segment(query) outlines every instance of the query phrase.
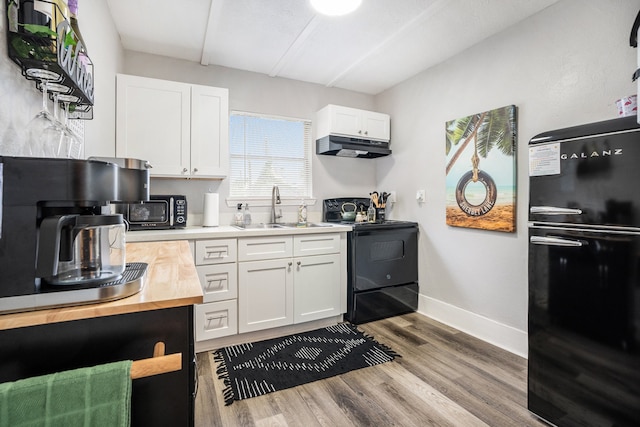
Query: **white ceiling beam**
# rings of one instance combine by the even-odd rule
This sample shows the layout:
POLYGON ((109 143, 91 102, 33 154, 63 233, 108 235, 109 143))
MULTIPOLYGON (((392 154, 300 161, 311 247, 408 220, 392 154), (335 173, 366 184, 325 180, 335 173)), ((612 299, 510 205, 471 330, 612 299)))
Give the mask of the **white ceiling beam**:
POLYGON ((314 15, 304 28, 291 44, 285 53, 280 58, 276 64, 269 73, 269 77, 275 77, 279 75, 283 68, 287 66, 297 55, 303 47, 306 41, 313 33, 322 19, 317 15, 314 15))
POLYGON ((208 19, 206 25, 204 39, 202 43, 201 65, 207 66, 210 62, 210 56, 209 52, 212 48, 214 41, 213 39, 217 28, 220 17, 221 17, 224 0, 211 0, 208 19))
POLYGON ((333 87, 336 83, 347 75, 356 67, 386 47, 395 43, 396 43, 409 32, 418 26, 423 25, 434 15, 443 8, 447 6, 447 0, 437 0, 428 7, 428 8, 418 15, 389 37, 374 47, 349 65, 326 84, 326 87, 333 87))

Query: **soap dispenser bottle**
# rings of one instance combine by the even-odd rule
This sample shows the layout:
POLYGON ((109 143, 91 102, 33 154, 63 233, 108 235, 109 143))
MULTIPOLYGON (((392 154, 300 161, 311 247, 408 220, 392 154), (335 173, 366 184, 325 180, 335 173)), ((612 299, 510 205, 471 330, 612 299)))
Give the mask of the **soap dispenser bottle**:
POLYGON ((243 218, 244 223, 245 227, 250 225, 252 220, 251 218, 251 214, 249 210, 249 207, 248 202, 245 206, 243 218))
POLYGON ((237 210, 234 217, 234 224, 237 226, 243 226, 244 224, 244 216, 242 210, 242 203, 238 203, 237 206, 237 210))

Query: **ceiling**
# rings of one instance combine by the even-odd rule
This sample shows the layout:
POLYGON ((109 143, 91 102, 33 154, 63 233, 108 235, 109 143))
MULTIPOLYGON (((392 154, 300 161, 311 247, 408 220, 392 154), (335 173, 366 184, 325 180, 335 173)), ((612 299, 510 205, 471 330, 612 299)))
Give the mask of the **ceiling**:
POLYGON ((216 65, 346 89, 369 94, 377 94, 412 76, 449 58, 521 21, 559 0, 364 0, 360 8, 348 16, 328 17, 314 13, 308 0, 119 0, 106 0, 125 49, 176 58, 208 65, 216 65))

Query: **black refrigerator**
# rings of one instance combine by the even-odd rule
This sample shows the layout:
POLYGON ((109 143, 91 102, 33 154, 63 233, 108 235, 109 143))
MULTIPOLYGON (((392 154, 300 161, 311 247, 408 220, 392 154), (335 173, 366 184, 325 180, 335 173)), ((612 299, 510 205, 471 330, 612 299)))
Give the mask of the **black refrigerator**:
POLYGON ((640 426, 640 128, 634 116, 546 132, 536 136, 529 143, 529 171, 530 185, 529 218, 528 405, 530 412, 557 426, 640 426))

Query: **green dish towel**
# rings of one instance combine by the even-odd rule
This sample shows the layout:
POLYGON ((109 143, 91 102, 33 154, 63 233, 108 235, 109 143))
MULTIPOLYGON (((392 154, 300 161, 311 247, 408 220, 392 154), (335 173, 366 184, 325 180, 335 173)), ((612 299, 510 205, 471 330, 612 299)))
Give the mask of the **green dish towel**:
POLYGON ((126 427, 130 425, 131 385, 130 369, 132 361, 124 361, 67 371, 0 384, 0 427, 44 427, 103 426, 126 427))

